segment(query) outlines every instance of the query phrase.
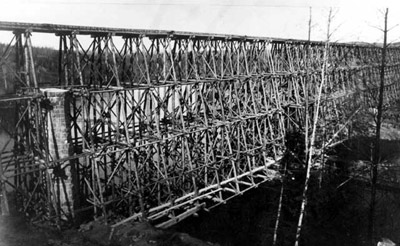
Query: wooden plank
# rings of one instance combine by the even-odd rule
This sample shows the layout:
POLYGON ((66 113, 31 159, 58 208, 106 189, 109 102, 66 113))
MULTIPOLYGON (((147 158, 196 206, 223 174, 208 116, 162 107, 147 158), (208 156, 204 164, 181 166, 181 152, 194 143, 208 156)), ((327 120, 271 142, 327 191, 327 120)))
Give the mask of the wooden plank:
MULTIPOLYGON (((39 23, 9 22, 0 21, 0 31, 13 31, 22 33, 28 30, 32 32, 50 33, 59 34, 69 34, 76 32, 81 35, 105 36, 111 33, 116 36, 135 37, 143 36, 156 37, 172 37, 178 39, 188 39, 188 38, 205 40, 212 39, 226 40, 241 41, 241 40, 254 42, 263 41, 268 41, 278 43, 308 44, 317 45, 324 45, 324 42, 320 41, 312 41, 297 39, 287 39, 267 37, 248 36, 205 33, 191 32, 183 32, 167 30, 132 29, 126 28, 113 28, 88 26, 66 25, 39 23)), ((330 46, 337 46, 354 47, 356 46, 374 48, 380 48, 374 45, 366 43, 335 43, 330 46)))

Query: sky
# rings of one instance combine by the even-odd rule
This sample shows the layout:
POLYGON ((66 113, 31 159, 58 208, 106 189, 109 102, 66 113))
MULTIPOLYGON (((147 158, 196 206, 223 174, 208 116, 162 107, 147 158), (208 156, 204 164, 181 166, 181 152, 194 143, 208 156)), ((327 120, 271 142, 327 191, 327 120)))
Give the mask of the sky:
MULTIPOLYGON (((199 32, 297 39, 308 39, 308 23, 311 9, 312 22, 311 35, 311 40, 326 40, 328 10, 332 8, 334 15, 331 26, 332 34, 331 40, 337 42, 382 42, 383 36, 382 30, 384 22, 384 8, 389 7, 388 25, 390 29, 388 41, 393 42, 400 41, 400 22, 400 0, 250 0, 79 0, 0 0, 0 21, 43 23, 140 29, 152 29, 199 32)), ((35 46, 57 47, 58 43, 54 35, 34 34, 32 40, 35 46)), ((8 42, 11 38, 11 32, 0 32, 0 42, 8 42)))

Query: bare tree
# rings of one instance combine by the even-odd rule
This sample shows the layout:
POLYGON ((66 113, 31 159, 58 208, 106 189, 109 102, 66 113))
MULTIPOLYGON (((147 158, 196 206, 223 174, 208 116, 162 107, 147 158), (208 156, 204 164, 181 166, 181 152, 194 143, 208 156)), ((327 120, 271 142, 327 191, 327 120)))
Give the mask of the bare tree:
POLYGON ((380 73, 380 84, 379 89, 377 110, 376 121, 376 127, 374 144, 373 157, 371 167, 371 198, 370 207, 369 222, 368 231, 371 242, 373 243, 375 230, 374 229, 374 219, 376 200, 376 187, 378 176, 378 165, 380 161, 381 146, 380 145, 380 134, 383 117, 383 103, 385 80, 386 53, 387 49, 387 25, 388 9, 387 7, 384 16, 384 29, 382 30, 384 35, 384 40, 382 49, 380 73))
MULTIPOLYGON (((275 224, 273 240, 273 246, 276 246, 277 240, 278 231, 279 227, 280 220, 282 207, 283 198, 284 188, 284 179, 282 179, 281 187, 280 192, 279 203, 278 207, 277 216, 275 224)), ((287 162, 285 162, 284 173, 283 172, 283 177, 285 177, 287 169, 287 162)))
MULTIPOLYGON (((321 81, 318 89, 318 93, 316 99, 316 104, 314 110, 313 118, 313 122, 310 141, 309 142, 309 146, 307 158, 307 166, 305 183, 302 196, 302 201, 299 218, 297 226, 296 235, 295 246, 298 246, 301 235, 302 226, 305 213, 305 209, 307 204, 307 193, 309 184, 311 169, 313 158, 313 153, 315 149, 315 143, 319 114, 321 101, 322 93, 326 78, 326 70, 328 58, 328 54, 331 34, 330 32, 330 28, 332 17, 332 7, 329 12, 328 22, 327 27, 327 37, 324 48, 323 57, 323 61, 321 73, 321 81)), ((308 138, 308 136, 305 137, 308 138)))
MULTIPOLYGON (((305 94, 305 147, 305 151, 307 154, 308 146, 308 133, 309 127, 308 123, 309 119, 309 115, 308 108, 309 104, 308 91, 308 83, 306 79, 303 84, 303 90, 305 94)), ((275 246, 277 242, 277 238, 280 220, 282 207, 284 188, 284 181, 282 180, 280 192, 279 202, 278 207, 277 216, 275 224, 273 240, 273 246, 275 246)), ((311 38, 312 20, 312 9, 310 6, 309 11, 308 32, 308 51, 310 51, 310 43, 311 38)), ((283 176, 285 177, 287 169, 287 162, 285 162, 285 164, 283 176)), ((308 69, 310 66, 310 64, 307 64, 307 77, 306 75, 307 78, 309 73, 308 69)), ((307 159, 307 155, 305 155, 306 157, 305 158, 307 159)), ((308 55, 310 56, 310 52, 309 53, 308 55)), ((306 159, 305 162, 307 161, 306 159)))

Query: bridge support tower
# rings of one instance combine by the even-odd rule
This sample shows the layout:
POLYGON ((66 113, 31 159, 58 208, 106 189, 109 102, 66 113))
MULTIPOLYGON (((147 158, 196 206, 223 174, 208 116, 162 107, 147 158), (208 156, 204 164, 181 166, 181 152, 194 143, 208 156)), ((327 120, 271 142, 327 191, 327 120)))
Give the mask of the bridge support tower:
POLYGON ((76 174, 76 170, 73 165, 74 162, 67 160, 71 152, 71 137, 69 133, 69 120, 68 116, 69 108, 69 94, 68 90, 50 88, 43 90, 46 97, 47 97, 49 104, 47 117, 49 154, 53 161, 56 161, 52 169, 52 181, 53 185, 52 192, 52 196, 59 208, 61 218, 65 219, 74 217, 74 205, 75 197, 74 186, 76 174))

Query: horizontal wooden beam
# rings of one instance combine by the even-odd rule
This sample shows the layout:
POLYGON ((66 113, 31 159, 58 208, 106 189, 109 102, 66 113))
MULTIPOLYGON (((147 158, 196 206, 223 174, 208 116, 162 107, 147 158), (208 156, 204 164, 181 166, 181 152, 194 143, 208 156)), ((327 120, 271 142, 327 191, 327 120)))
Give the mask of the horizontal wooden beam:
MULTIPOLYGON (((65 25, 41 23, 32 23, 12 22, 0 21, 0 31, 27 32, 25 31, 44 33, 53 33, 57 35, 62 35, 74 33, 82 35, 87 35, 102 36, 111 34, 117 36, 121 36, 136 37, 140 36, 155 37, 168 37, 176 39, 200 39, 202 40, 207 39, 234 40, 241 41, 239 40, 248 41, 267 41, 273 43, 286 43, 301 44, 322 45, 325 43, 321 41, 310 41, 298 39, 287 39, 266 37, 246 36, 238 35, 220 34, 208 33, 186 32, 167 30, 134 29, 122 28, 114 28, 87 26, 65 25)), ((333 46, 347 46, 351 47, 358 46, 375 48, 379 48, 378 46, 366 43, 332 43, 333 46)))

